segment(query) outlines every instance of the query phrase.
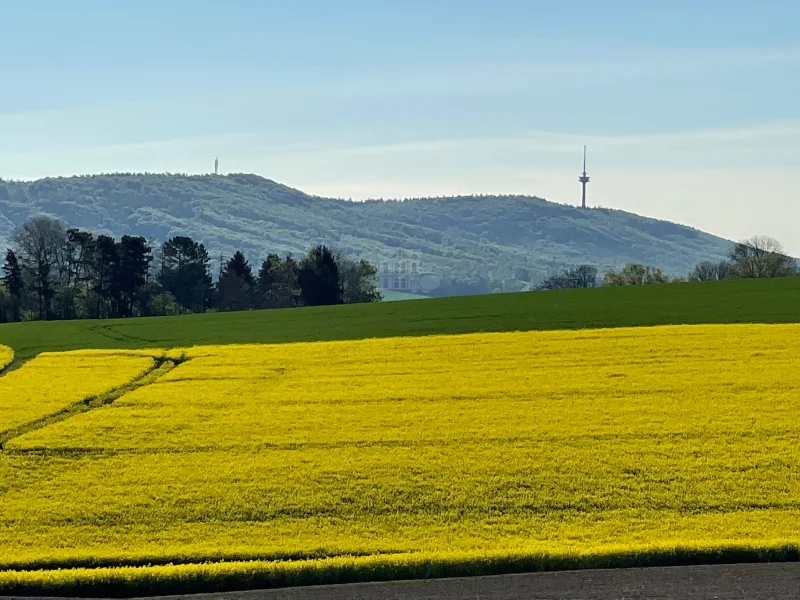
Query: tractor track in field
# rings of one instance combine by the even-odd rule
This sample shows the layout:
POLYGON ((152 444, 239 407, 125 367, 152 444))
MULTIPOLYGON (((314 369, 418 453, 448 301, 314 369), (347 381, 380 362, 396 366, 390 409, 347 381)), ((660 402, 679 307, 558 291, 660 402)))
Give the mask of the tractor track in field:
POLYGON ((124 343, 131 342, 135 344, 150 344, 159 345, 160 342, 146 338, 129 335, 118 330, 123 325, 115 324, 98 324, 87 326, 87 329, 94 333, 111 340, 124 343))
POLYGON ((1 377, 19 368, 25 364, 29 359, 16 359, 16 355, 9 363, 4 366, 0 368, 0 377, 1 377))
POLYGON ((187 357, 180 357, 172 358, 164 356, 154 356, 152 365, 135 378, 120 386, 98 396, 88 396, 62 409, 50 414, 7 430, 0 430, 0 454, 6 451, 5 445, 11 440, 20 436, 70 418, 75 415, 111 404, 122 396, 134 390, 151 384, 180 364, 187 361, 187 357))

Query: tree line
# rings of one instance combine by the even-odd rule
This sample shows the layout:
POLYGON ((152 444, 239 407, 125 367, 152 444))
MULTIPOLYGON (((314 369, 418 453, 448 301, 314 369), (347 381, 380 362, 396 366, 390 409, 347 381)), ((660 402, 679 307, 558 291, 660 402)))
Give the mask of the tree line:
POLYGON ((775 239, 765 236, 755 236, 750 239, 735 243, 731 248, 725 260, 719 261, 705 261, 697 264, 687 276, 669 277, 658 267, 636 263, 629 263, 619 270, 608 270, 599 281, 597 268, 590 265, 582 265, 566 269, 557 274, 549 276, 538 287, 544 290, 597 287, 598 285, 607 286, 628 286, 684 282, 713 281, 728 279, 768 278, 798 275, 798 267, 796 259, 786 254, 781 244, 775 239))
MULTIPOLYGON (((376 268, 366 260, 356 259, 322 245, 312 248, 301 259, 270 253, 256 271, 240 250, 221 263, 217 281, 213 282, 208 251, 202 244, 187 236, 175 236, 159 244, 139 236, 114 237, 73 228, 59 220, 44 216, 33 218, 13 232, 11 248, 6 251, 0 288, 0 322, 84 318, 110 318, 167 315, 213 310, 230 311, 371 302, 380 301, 376 268)), ((605 273, 601 280, 596 267, 584 264, 569 268, 545 279, 538 289, 559 289, 641 285, 693 281, 790 276, 798 274, 797 264, 775 239, 759 236, 734 244, 723 262, 700 262, 686 277, 668 277, 657 267, 635 263, 605 273)))
POLYGON ((59 220, 43 216, 31 219, 13 232, 11 246, 5 255, 0 293, 0 322, 87 318, 110 318, 166 315, 213 310, 227 311, 368 302, 380 301, 375 267, 367 261, 353 258, 322 245, 312 248, 301 259, 270 253, 256 271, 240 250, 221 264, 217 282, 213 281, 208 251, 202 244, 187 236, 174 236, 159 245, 140 236, 123 235, 120 239, 71 227, 59 220))

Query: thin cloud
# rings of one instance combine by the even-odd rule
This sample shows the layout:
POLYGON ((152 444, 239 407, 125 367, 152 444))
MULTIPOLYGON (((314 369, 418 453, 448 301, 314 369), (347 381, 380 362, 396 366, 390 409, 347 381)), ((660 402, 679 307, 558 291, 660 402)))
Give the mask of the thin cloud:
POLYGON ((307 169, 323 162, 330 164, 340 161, 359 172, 357 161, 369 169, 379 164, 385 169, 435 171, 444 160, 463 158, 465 169, 474 169, 476 164, 485 170, 504 165, 502 160, 529 161, 533 169, 537 164, 551 168, 570 168, 584 143, 590 147, 592 164, 620 170, 635 166, 639 169, 684 167, 703 168, 731 166, 747 166, 758 157, 760 167, 772 165, 778 167, 790 162, 794 151, 800 148, 800 121, 786 121, 757 126, 643 135, 611 135, 603 136, 543 131, 526 131, 515 136, 457 137, 382 144, 362 143, 347 139, 347 131, 299 135, 291 131, 197 136, 127 144, 89 146, 44 152, 8 152, 3 155, 6 174, 15 177, 30 177, 28 165, 61 172, 60 163, 94 165, 99 168, 82 168, 79 172, 107 171, 110 162, 116 162, 123 171, 126 163, 139 163, 143 159, 163 166, 160 170, 197 171, 190 164, 203 156, 222 155, 232 170, 259 162, 291 168, 293 164, 307 169))

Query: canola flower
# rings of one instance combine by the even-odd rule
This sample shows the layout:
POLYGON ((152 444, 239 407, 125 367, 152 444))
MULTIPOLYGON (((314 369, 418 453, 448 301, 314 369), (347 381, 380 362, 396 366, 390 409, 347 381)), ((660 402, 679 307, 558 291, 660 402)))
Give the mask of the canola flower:
POLYGON ((77 351, 65 353, 43 353, 16 370, 0 377, 0 434, 67 409, 73 404, 109 391, 137 377, 153 365, 154 357, 145 352, 137 351, 123 353, 111 351, 77 351))
POLYGON ((0 345, 0 371, 7 366, 13 361, 14 353, 12 349, 6 346, 0 345))
POLYGON ((335 581, 335 559, 348 566, 347 577, 376 578, 425 572, 481 572, 487 556, 506 569, 616 564, 642 556, 694 552, 796 552, 800 538, 800 368, 800 325, 728 325, 459 335, 338 342, 202 347, 178 350, 190 359, 149 384, 105 405, 10 439, 0 457, 0 519, 9 533, 0 540, 0 588, 9 591, 52 578, 56 587, 79 581, 177 581, 187 572, 202 581, 228 577, 260 582, 335 581), (223 561, 243 565, 239 571, 229 565, 166 565, 223 561), (115 567, 121 568, 53 571, 57 567, 115 567), (164 565, 137 569, 125 565, 164 565))
POLYGON ((509 550, 498 552, 453 552, 415 553, 369 556, 351 556, 291 561, 246 561, 138 567, 84 568, 38 571, 0 571, 0 591, 8 594, 29 592, 34 589, 44 592, 89 596, 103 594, 110 596, 124 595, 132 592, 182 594, 205 592, 209 590, 297 586, 307 584, 330 584, 372 580, 404 579, 502 574, 510 572, 631 566, 656 566, 675 561, 682 563, 689 557, 696 560, 720 558, 754 561, 797 560, 798 547, 775 542, 758 546, 746 544, 721 548, 717 546, 673 546, 653 545, 633 551, 621 546, 611 546, 589 552, 574 551, 547 555, 509 550))

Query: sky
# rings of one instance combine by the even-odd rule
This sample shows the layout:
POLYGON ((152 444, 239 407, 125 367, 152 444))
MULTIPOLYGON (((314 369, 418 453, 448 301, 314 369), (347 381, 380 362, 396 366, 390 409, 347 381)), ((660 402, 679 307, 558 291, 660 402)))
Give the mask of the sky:
POLYGON ((792 253, 800 256, 800 167, 800 3, 771 0, 603 0, 332 0, 124 1, 0 0, 0 178, 19 179, 107 172, 207 173, 218 155, 221 172, 251 172, 317 195, 357 199, 504 193, 537 195, 558 203, 579 204, 583 144, 588 145, 589 203, 683 223, 735 240, 759 234, 774 236, 792 253))

